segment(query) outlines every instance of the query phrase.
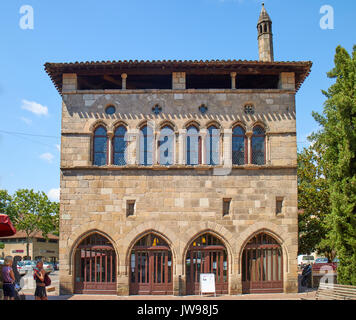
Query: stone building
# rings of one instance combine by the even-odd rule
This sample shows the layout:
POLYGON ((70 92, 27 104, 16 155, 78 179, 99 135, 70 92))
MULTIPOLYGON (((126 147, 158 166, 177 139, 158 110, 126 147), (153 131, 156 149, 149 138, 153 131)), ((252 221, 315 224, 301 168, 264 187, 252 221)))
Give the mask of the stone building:
POLYGON ((263 6, 257 27, 260 59, 256 61, 227 60, 195 61, 120 61, 69 63, 46 63, 45 68, 62 97, 60 225, 60 279, 61 293, 105 293, 122 295, 139 294, 163 294, 186 295, 199 293, 199 274, 214 273, 217 294, 235 294, 257 292, 297 292, 297 260, 298 238, 297 211, 297 160, 295 95, 311 69, 312 62, 273 62, 272 21, 263 6))

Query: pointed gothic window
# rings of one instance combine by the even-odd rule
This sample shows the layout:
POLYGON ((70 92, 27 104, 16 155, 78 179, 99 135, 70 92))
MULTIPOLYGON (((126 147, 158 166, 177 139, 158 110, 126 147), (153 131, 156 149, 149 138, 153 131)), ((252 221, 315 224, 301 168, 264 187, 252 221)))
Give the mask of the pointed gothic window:
POLYGON ((164 126, 160 132, 160 136, 158 141, 159 153, 159 163, 162 165, 172 165, 174 162, 174 133, 173 129, 169 126, 164 126))
POLYGON ((247 163, 247 138, 245 134, 245 130, 240 126, 236 126, 233 128, 232 137, 232 163, 235 165, 243 165, 247 163))
POLYGON ((212 125, 208 128, 208 132, 206 140, 206 146, 207 164, 210 165, 218 165, 219 163, 219 149, 220 131, 216 126, 212 125))
POLYGON ((257 125, 253 129, 253 134, 251 140, 252 151, 251 153, 252 159, 251 164, 261 165, 265 164, 265 131, 262 127, 257 125))
POLYGON ((93 149, 93 164, 97 166, 102 166, 107 164, 107 150, 108 152, 107 143, 108 139, 107 137, 107 133, 106 129, 102 126, 100 126, 95 130, 94 134, 93 149))
POLYGON ((199 130, 195 127, 196 126, 190 125, 187 130, 186 147, 186 163, 189 165, 196 165, 201 164, 201 138, 199 134, 199 130))
POLYGON ((125 136, 127 131, 125 127, 123 126, 119 126, 115 131, 113 141, 113 161, 114 165, 119 165, 121 166, 126 165, 126 155, 127 143, 125 140, 125 136))
POLYGON ((140 129, 140 162, 138 162, 142 165, 152 165, 153 163, 153 136, 153 132, 152 128, 146 125, 140 129))

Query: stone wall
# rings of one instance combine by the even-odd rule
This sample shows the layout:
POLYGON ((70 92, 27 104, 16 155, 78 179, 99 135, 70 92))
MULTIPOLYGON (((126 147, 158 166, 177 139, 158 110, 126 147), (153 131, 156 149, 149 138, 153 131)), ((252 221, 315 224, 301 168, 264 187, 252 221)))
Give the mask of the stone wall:
MULTIPOLYGON (((172 123, 176 131, 177 139, 177 146, 176 163, 181 163, 179 153, 184 153, 184 148, 180 148, 179 143, 185 140, 178 137, 184 134, 185 127, 193 121, 200 126, 202 133, 210 123, 215 123, 220 129, 222 134, 221 146, 231 135, 231 128, 239 122, 246 130, 246 134, 252 135, 253 125, 260 124, 266 129, 267 141, 267 164, 274 166, 296 166, 296 130, 294 93, 283 90, 261 90, 259 94, 252 90, 187 90, 175 92, 171 90, 155 90, 151 93, 147 93, 148 90, 124 91, 117 90, 113 91, 105 90, 112 93, 94 93, 86 94, 72 93, 63 95, 64 102, 62 109, 62 148, 61 167, 91 166, 91 144, 93 132, 97 125, 102 124, 107 127, 109 134, 113 134, 115 126, 122 123, 126 125, 130 134, 137 134, 139 126, 149 120, 155 127, 155 133, 159 132, 160 127, 167 122, 172 123), (115 105, 117 109, 116 114, 110 116, 104 113, 106 105, 115 105), (151 108, 158 103, 162 108, 162 113, 155 117, 151 108), (254 114, 246 114, 243 107, 248 103, 254 106, 254 114), (199 111, 200 104, 205 104, 208 108, 208 112, 203 116, 199 111)), ((134 138, 130 150, 132 159, 136 159, 136 141, 134 138)), ((226 164, 229 159, 222 157, 222 164, 226 164)), ((222 155, 224 148, 219 148, 222 155)))
MULTIPOLYGON (((112 241, 118 256, 118 294, 125 295, 129 294, 128 257, 132 244, 147 232, 155 232, 164 238, 172 248, 173 260, 174 293, 185 292, 185 250, 198 234, 208 231, 222 240, 228 250, 229 268, 229 294, 241 293, 241 280, 240 259, 244 245, 252 235, 260 231, 269 233, 280 242, 283 252, 284 291, 297 292, 297 203, 295 95, 294 91, 273 90, 106 90, 102 91, 71 91, 63 94, 62 117, 60 235, 60 273, 61 293, 72 293, 74 286, 72 262, 75 247, 84 236, 97 231, 112 241), (159 166, 152 169, 143 168, 132 162, 133 167, 122 168, 113 166, 93 167, 91 157, 92 133, 97 124, 105 125, 110 135, 117 124, 124 123, 130 132, 136 132, 142 123, 150 119, 158 129, 168 120, 173 124, 176 134, 176 166, 171 168, 159 166), (254 124, 260 124, 266 129, 267 161, 265 166, 248 165, 236 167, 222 175, 209 166, 188 167, 184 165, 182 134, 190 121, 195 121, 203 131, 212 122, 221 128, 221 148, 222 164, 228 163, 232 127, 238 122, 251 134, 254 124), (134 216, 126 217, 126 200, 136 200, 136 211, 134 216), (231 198, 231 213, 227 216, 222 216, 223 198, 231 198), (276 215, 276 197, 284 199, 282 213, 276 215), (105 107, 110 104, 116 105, 117 112, 111 116, 105 114, 105 107), (243 107, 248 103, 254 105, 255 114, 246 114, 243 107), (151 108, 158 103, 162 108, 162 113, 155 117, 151 108), (198 109, 202 103, 207 104, 208 112, 203 116, 198 109)), ((135 160, 136 148, 130 145, 131 159, 135 160)))
POLYGON ((141 170, 64 170, 61 176, 61 238, 60 245, 61 285, 68 290, 72 290, 72 276, 70 272, 70 258, 77 239, 89 231, 96 230, 103 232, 113 241, 118 253, 118 268, 120 276, 123 280, 118 289, 127 293, 128 279, 127 258, 132 241, 144 233, 152 230, 160 233, 163 237, 168 239, 174 252, 175 264, 174 276, 184 275, 184 259, 185 249, 198 233, 209 230, 222 238, 229 251, 231 288, 230 293, 239 292, 240 275, 238 266, 243 243, 257 231, 267 230, 280 240, 284 251, 284 271, 286 291, 296 290, 297 252, 297 198, 296 191, 297 185, 295 169, 264 170, 242 170, 234 169, 229 176, 214 176, 212 170, 193 170, 167 170, 163 171, 141 170), (134 216, 126 217, 126 200, 136 200, 136 211, 134 216), (231 198, 231 215, 222 217, 223 198, 231 198), (284 197, 282 214, 276 215, 276 197, 284 197))

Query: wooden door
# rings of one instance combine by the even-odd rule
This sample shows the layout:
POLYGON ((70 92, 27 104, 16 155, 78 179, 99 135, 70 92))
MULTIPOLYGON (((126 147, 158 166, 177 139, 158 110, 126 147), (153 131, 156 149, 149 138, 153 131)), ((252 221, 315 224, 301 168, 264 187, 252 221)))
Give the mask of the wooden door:
POLYGON ((130 294, 135 295, 166 295, 173 294, 172 267, 172 256, 168 247, 155 247, 153 248, 137 248, 131 252, 130 285, 130 294))
POLYGON ((217 294, 228 294, 228 264, 227 253, 224 247, 217 246, 215 247, 211 247, 188 250, 186 261, 186 291, 187 295, 196 295, 200 294, 200 273, 215 273, 215 288, 217 294))
POLYGON ((76 254, 75 287, 75 293, 86 294, 117 294, 116 285, 116 274, 115 270, 116 258, 115 252, 112 247, 96 246, 97 247, 90 246, 88 247, 78 247, 76 254))
POLYGON ((242 264, 242 285, 243 293, 279 293, 283 292, 283 268, 282 249, 275 239, 265 234, 259 234, 251 239, 244 249, 241 262, 242 264))

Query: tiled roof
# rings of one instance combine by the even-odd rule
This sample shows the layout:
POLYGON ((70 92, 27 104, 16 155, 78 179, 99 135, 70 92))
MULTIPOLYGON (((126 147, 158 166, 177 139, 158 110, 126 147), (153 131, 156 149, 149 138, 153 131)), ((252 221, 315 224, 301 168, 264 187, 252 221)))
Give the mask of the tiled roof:
MULTIPOLYGON (((23 231, 17 231, 15 235, 5 237, 1 237, 0 240, 1 243, 1 239, 11 239, 22 238, 26 238, 27 236, 25 232, 23 231)), ((41 232, 35 232, 29 237, 34 238, 44 238, 41 232)), ((47 237, 49 239, 53 239, 58 240, 59 238, 59 237, 52 234, 48 234, 47 237)))
POLYGON ((45 68, 56 88, 61 94, 62 84, 62 74, 67 73, 88 74, 88 73, 97 75, 104 74, 122 73, 137 70, 145 71, 149 70, 153 73, 160 71, 170 72, 173 71, 195 71, 205 69, 224 71, 229 72, 234 71, 255 74, 259 71, 262 73, 266 71, 285 72, 296 72, 296 91, 301 85, 309 74, 311 69, 312 61, 281 61, 267 62, 251 60, 159 60, 115 60, 113 61, 92 61, 64 63, 46 63, 45 68))

